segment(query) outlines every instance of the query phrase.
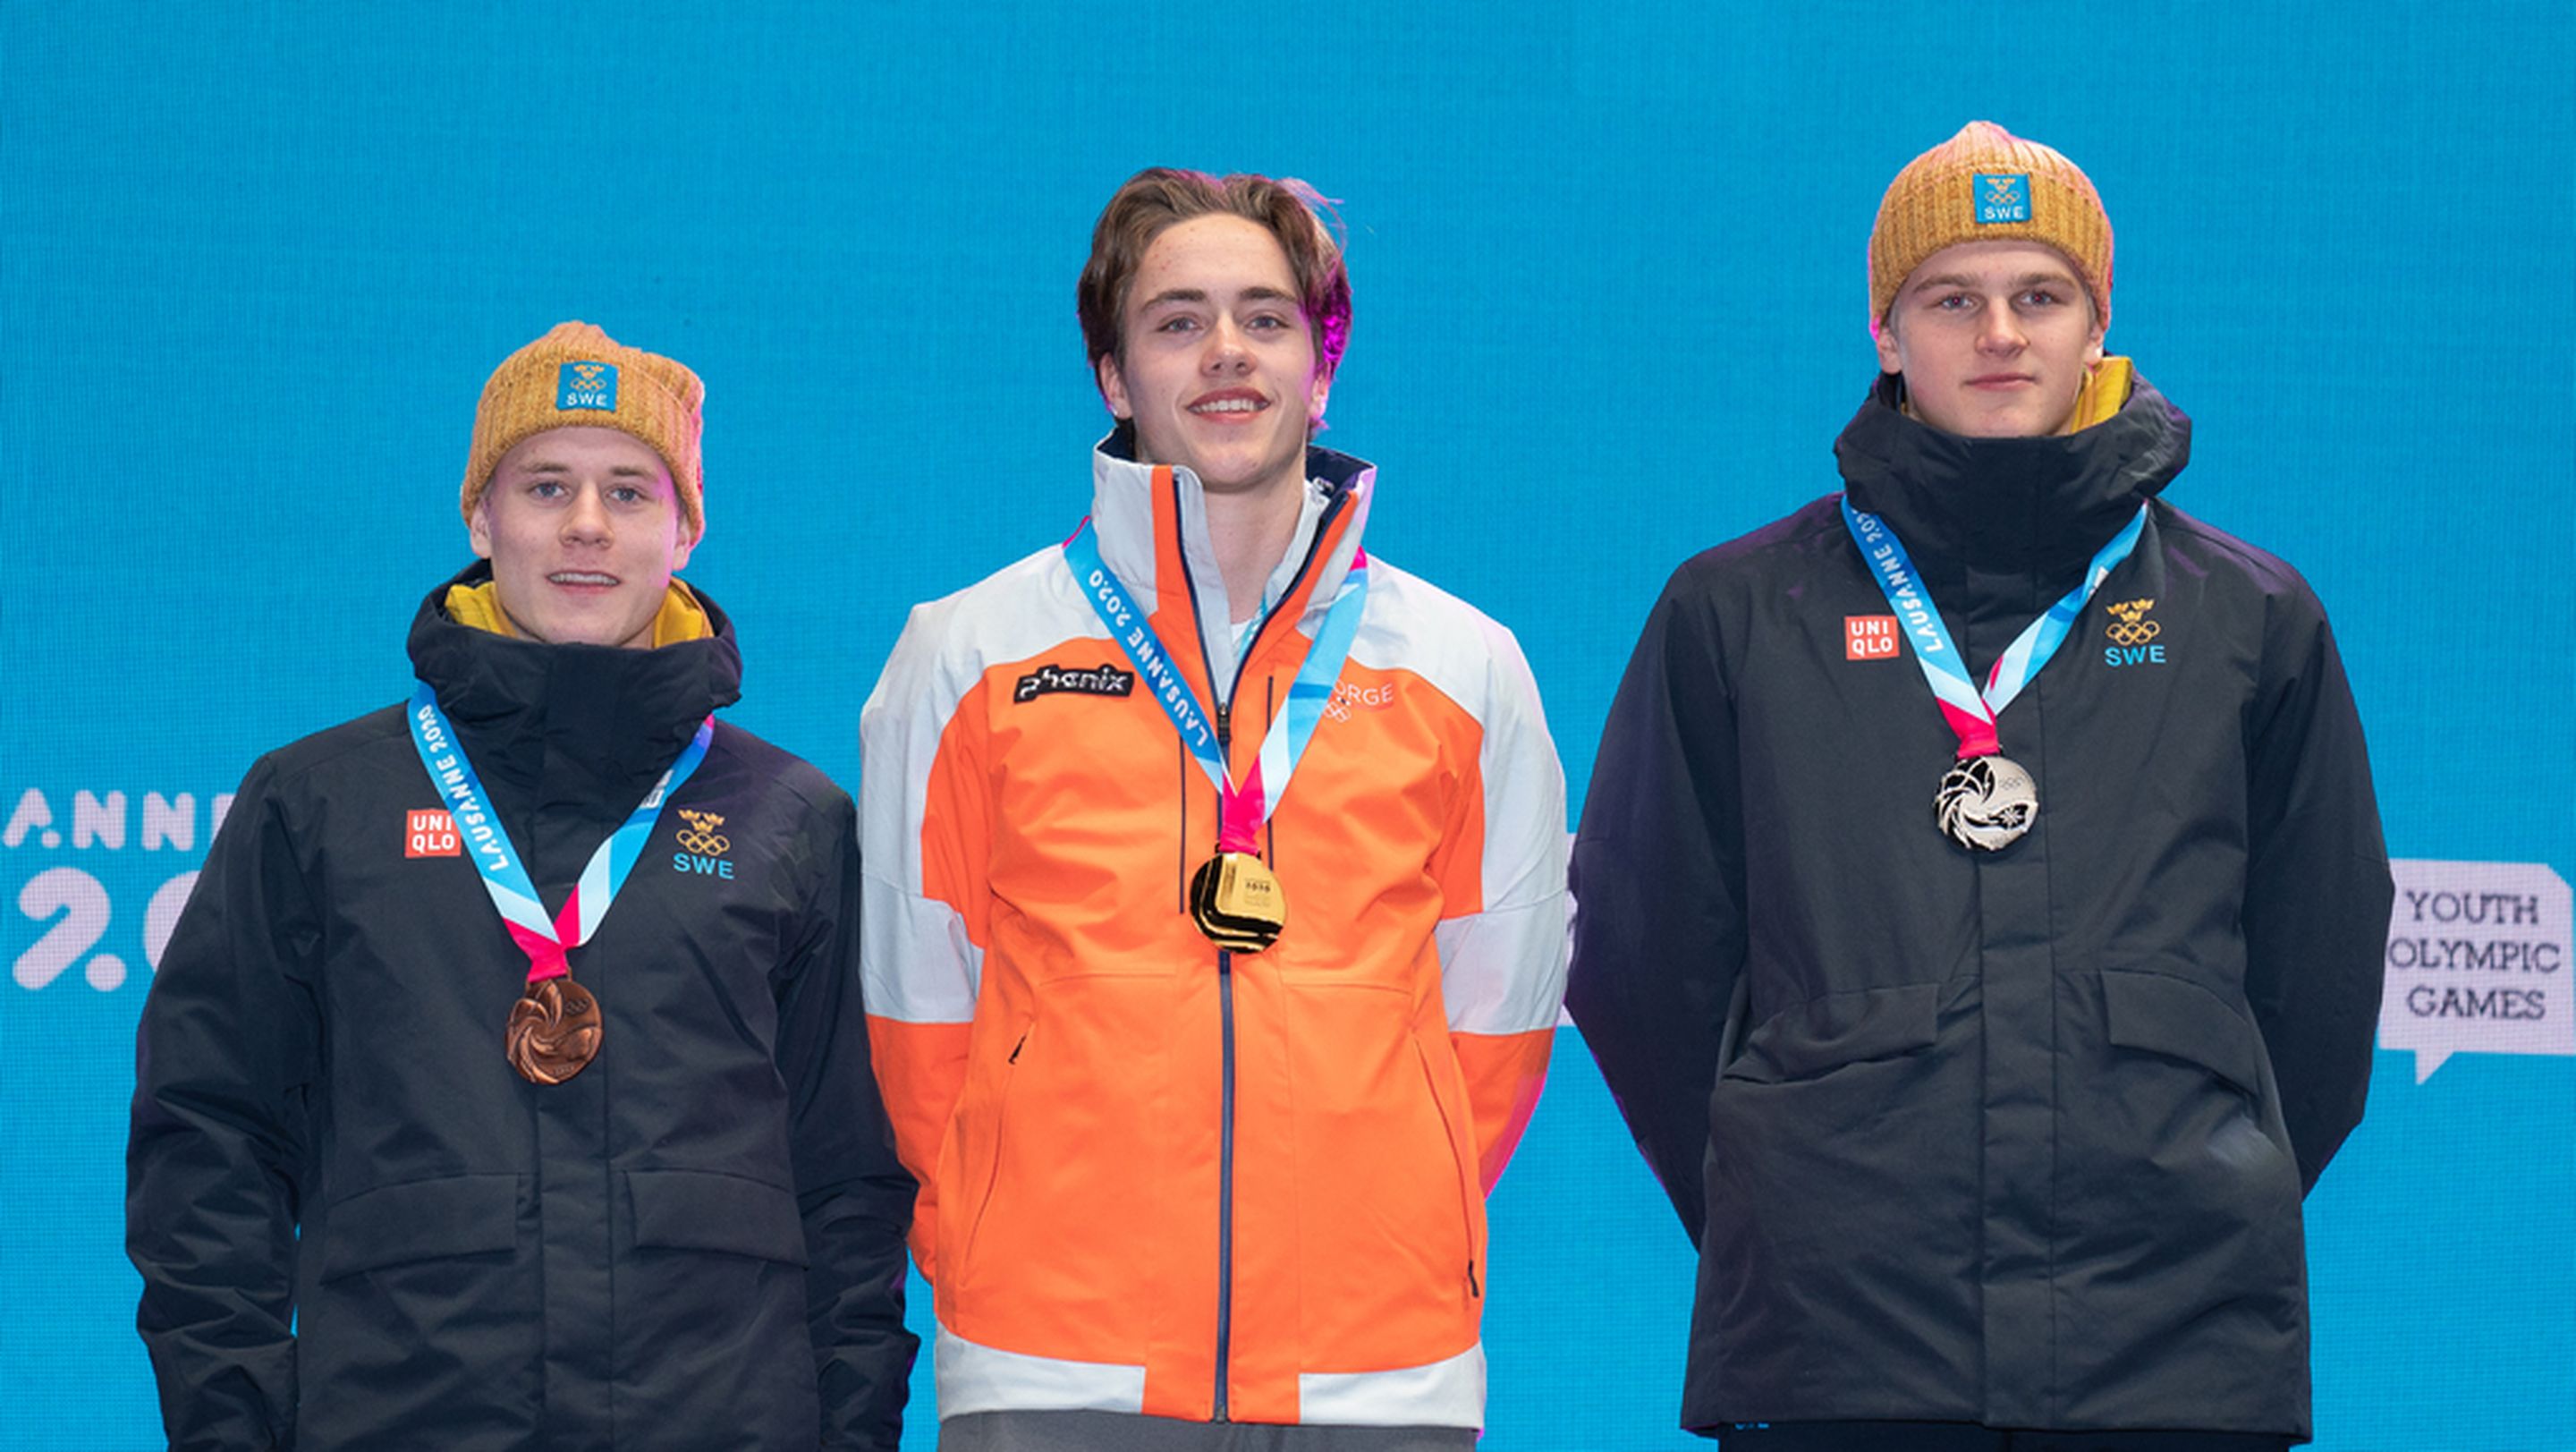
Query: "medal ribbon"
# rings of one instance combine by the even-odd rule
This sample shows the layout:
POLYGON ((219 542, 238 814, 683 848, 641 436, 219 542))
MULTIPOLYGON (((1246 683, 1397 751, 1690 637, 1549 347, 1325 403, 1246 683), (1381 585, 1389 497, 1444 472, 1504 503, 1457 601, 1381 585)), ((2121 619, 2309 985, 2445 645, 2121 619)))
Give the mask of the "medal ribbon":
POLYGON ((1845 496, 1841 506, 1846 525, 1900 624, 1940 709, 1959 740, 1959 759, 2000 753, 1997 717, 2059 649, 2087 599, 2138 544, 2147 516, 2146 504, 2092 559, 2081 583, 2024 628, 1994 663, 1982 694, 1973 684, 1965 664, 1901 543, 1878 515, 1857 511, 1845 496))
MULTIPOLYGON (((1220 801, 1220 851, 1257 853, 1258 833, 1275 809, 1329 701, 1353 642, 1367 593, 1368 566, 1364 552, 1358 553, 1290 688, 1285 708, 1269 723, 1254 764, 1241 784, 1234 782, 1207 717, 1142 612, 1101 558, 1089 519, 1062 548, 1078 588, 1165 710, 1184 744, 1218 790, 1220 801)), ((1257 643, 1268 617, 1252 636, 1257 643)))
POLYGON ((530 959, 529 984, 569 974, 567 953, 590 940, 640 854, 665 802, 698 769, 712 741, 713 715, 702 721, 690 742, 627 819, 594 851, 560 913, 549 922, 525 866, 506 833, 431 686, 422 681, 413 694, 409 718, 412 740, 427 772, 456 823, 458 833, 509 933, 530 959))

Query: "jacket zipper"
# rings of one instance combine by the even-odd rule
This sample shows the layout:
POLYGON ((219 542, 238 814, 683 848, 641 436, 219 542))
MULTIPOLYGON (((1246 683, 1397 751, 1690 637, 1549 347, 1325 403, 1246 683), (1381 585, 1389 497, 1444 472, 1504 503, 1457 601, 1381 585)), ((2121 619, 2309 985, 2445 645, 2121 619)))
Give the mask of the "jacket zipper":
MULTIPOLYGON (((1232 995, 1232 952, 1220 947, 1216 963, 1220 994, 1221 1047, 1217 1313, 1212 1423, 1229 1422, 1232 1263, 1233 1169, 1235 1134, 1235 1042, 1232 995)), ((1230 705, 1248 662, 1277 612, 1275 604, 1262 618, 1238 658, 1229 688, 1215 704, 1215 724, 1220 757, 1230 767, 1230 705)), ((1312 565, 1348 495, 1338 491, 1319 519, 1304 558, 1280 598, 1292 596, 1312 565)), ((1200 645, 1203 672, 1213 689, 1215 678, 1185 547, 1179 553, 1185 588, 1191 604, 1193 631, 1200 645)), ((1173 473, 1174 518, 1181 518, 1179 473, 1173 473)))
MULTIPOLYGON (((1218 1227, 1218 1272, 1214 1386, 1212 1422, 1229 1421, 1232 1243, 1232 1203, 1235 1124, 1235 1043, 1232 996, 1231 951, 1221 948, 1216 953, 1221 1016, 1220 1145, 1220 1193, 1218 1227)), ((1229 708, 1221 704, 1217 709, 1217 735, 1221 753, 1230 753, 1229 708)))
POLYGON ((1216 1370, 1211 1421, 1221 1423, 1229 1421, 1232 1244, 1231 1238, 1234 1137, 1235 1050, 1232 1005, 1231 952, 1220 948, 1217 961, 1222 1025, 1220 1174, 1221 1180, 1218 1232, 1218 1310, 1215 1345, 1216 1370))

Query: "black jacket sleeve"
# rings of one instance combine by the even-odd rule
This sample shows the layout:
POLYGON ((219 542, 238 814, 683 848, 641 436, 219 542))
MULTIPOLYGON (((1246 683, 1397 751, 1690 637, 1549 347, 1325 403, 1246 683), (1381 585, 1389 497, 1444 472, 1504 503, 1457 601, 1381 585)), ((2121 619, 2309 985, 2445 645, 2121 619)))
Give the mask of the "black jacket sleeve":
POLYGON ((310 973, 321 942, 320 921, 274 800, 275 769, 265 760, 245 779, 172 934, 142 1010, 127 1158, 126 1249, 145 1282, 137 1319, 156 1377, 165 1430, 173 1450, 291 1447, 297 1394, 292 1330, 300 1200, 307 1176, 304 1108, 322 1062, 321 1020, 310 973))
POLYGON ((1746 955, 1744 852, 1735 722, 1714 615, 1687 565, 1668 586, 1645 627, 1611 709, 1596 759, 1574 851, 1575 931, 1567 1004, 1633 1135, 1695 1243, 1705 1221, 1703 1171, 1725 1016, 1746 955))
POLYGON ((2358 714, 2323 610, 2302 584, 2280 601, 2266 643, 2263 680, 2250 725, 2247 883, 2243 916, 2249 999, 2273 1066, 2304 1189, 2312 1189, 2330 1158, 2363 1116, 2379 1009, 2386 938, 2394 892, 2358 714))
POLYGON ((859 978, 861 877, 854 811, 844 796, 828 821, 833 839, 820 854, 824 869, 804 934, 780 976, 778 1064, 790 1096, 790 1149, 809 1258, 808 1315, 817 1363, 824 1448, 894 1452, 918 1340, 904 1328, 905 1240, 917 1186, 898 1159, 872 1070, 859 978))

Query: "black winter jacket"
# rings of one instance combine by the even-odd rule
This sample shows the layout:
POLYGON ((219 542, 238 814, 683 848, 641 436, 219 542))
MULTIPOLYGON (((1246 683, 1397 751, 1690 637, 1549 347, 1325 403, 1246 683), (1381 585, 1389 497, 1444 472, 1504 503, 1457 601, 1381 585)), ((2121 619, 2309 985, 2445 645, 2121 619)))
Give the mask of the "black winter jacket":
MULTIPOLYGON (((859 867, 850 799, 805 763, 721 722, 703 765, 677 792, 573 973, 603 1004, 599 1058, 560 1086, 527 1083, 505 1061, 502 1030, 528 969, 464 855, 408 856, 408 813, 440 806, 397 706, 317 734, 260 759, 241 787, 173 935, 143 1011, 128 1163, 128 1252, 146 1281, 139 1314, 173 1447, 191 1449, 785 1449, 894 1447, 914 1343, 902 1328, 903 1235, 914 1187, 895 1159, 870 1071, 857 971, 859 867)), ((597 845, 640 801, 707 713, 737 699, 741 660, 720 611, 714 638, 646 650, 547 645, 489 634, 448 619, 442 586, 420 609, 409 643, 552 913, 597 845)))
MULTIPOLYGON (((1935 828, 1933 794, 1958 745, 1909 652, 1851 658, 1845 620, 1889 613, 1831 497, 1683 565, 1654 609, 1612 708, 1573 859, 1580 908, 1568 1004, 1643 1150, 1702 1252, 1683 1419, 1695 1429, 1742 1421, 1933 1420, 2061 1430, 2179 1428, 2305 1436, 2310 1423, 2301 1198, 2363 1111, 2391 889, 2359 722, 2321 606, 2289 566, 2155 500, 2138 546, 2086 605, 2062 649, 2000 718, 2002 751, 2034 774, 2041 807, 2031 834, 1997 853, 1969 853, 1935 828)), ((2091 556, 2185 465, 2189 421, 2143 381, 2116 417, 2071 437, 1970 441, 1906 419, 1882 387, 1844 431, 1836 450, 1854 507, 1881 515, 1906 547, 1978 681, 2017 631, 2077 583, 2091 556)))

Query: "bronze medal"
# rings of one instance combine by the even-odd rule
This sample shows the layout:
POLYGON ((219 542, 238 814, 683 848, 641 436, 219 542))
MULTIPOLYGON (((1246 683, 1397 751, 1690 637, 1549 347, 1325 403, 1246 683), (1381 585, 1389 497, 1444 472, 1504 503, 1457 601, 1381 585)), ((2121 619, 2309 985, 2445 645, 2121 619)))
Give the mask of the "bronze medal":
POLYGON ((558 1085, 579 1073, 597 1056, 604 1031, 597 995, 567 976, 556 976, 530 986, 510 1011, 505 1040, 509 1061, 520 1075, 536 1085, 558 1085))
POLYGON ((1998 851, 2024 835, 2035 820, 2038 807, 2035 784, 2027 770, 1998 753, 1961 758, 1946 773, 1936 795, 1936 820, 1944 833, 1964 847, 1981 851, 1998 851))
POLYGON ((1275 874, 1256 854, 1224 850, 1204 864, 1194 876, 1190 891, 1191 915, 1202 933, 1221 949, 1257 954, 1279 938, 1286 919, 1284 893, 1275 874))

